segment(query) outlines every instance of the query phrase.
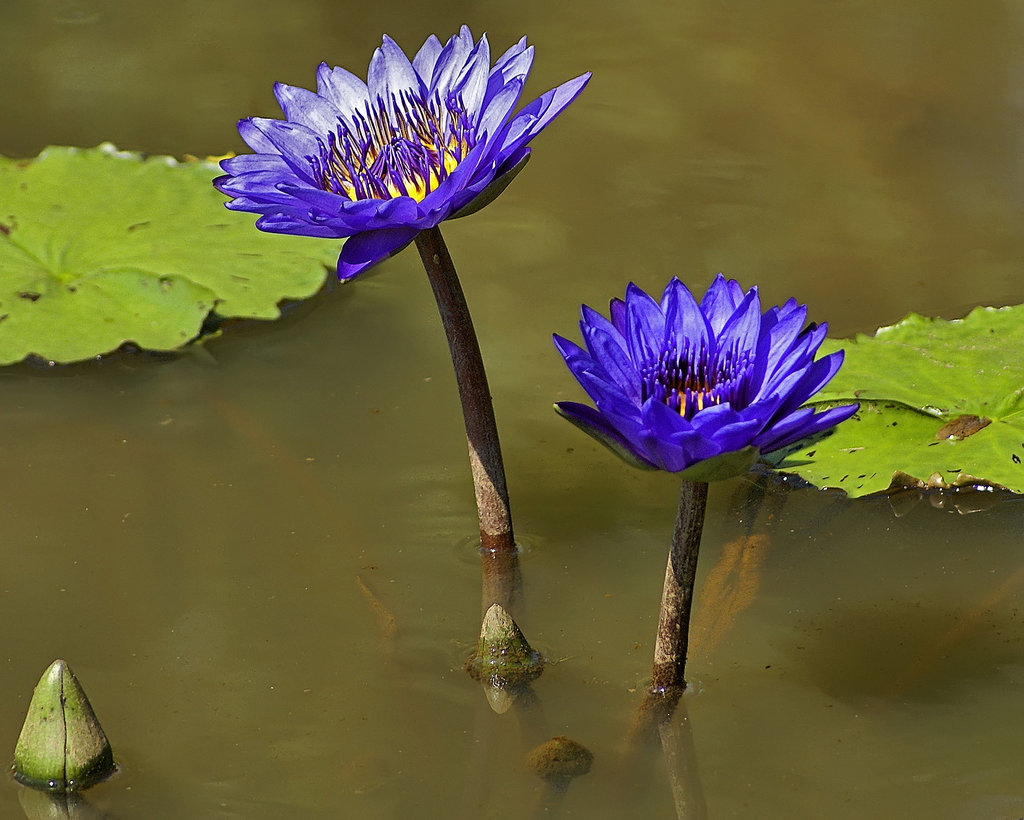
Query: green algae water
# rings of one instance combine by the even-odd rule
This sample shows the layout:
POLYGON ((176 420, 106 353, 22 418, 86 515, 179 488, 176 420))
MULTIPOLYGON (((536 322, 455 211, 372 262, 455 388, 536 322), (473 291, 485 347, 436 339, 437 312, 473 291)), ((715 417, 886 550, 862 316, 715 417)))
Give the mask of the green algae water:
MULTIPOLYGON (((234 324, 202 348, 173 358, 126 354, 63 369, 27 364, 1 370, 0 621, 0 735, 12 756, 34 683, 53 658, 66 658, 82 679, 112 745, 120 772, 82 795, 95 815, 124 818, 459 817, 675 817, 684 748, 690 787, 698 782, 709 818, 1024 817, 1018 696, 1024 681, 1021 539, 1024 503, 990 494, 849 501, 833 493, 744 478, 712 487, 702 550, 685 743, 630 747, 627 741, 650 664, 661 582, 679 485, 671 476, 632 472, 550 411, 552 401, 580 398, 549 336, 574 336, 581 301, 600 309, 631 280, 656 292, 675 274, 701 292, 718 270, 760 290, 766 305, 794 296, 837 335, 871 331, 912 311, 955 318, 977 305, 1022 303, 1021 12, 1014 3, 686 3, 449 4, 432 10, 401 4, 220 2, 155 5, 97 0, 51 0, 6 8, 0 36, 2 154, 32 157, 48 144, 97 145, 181 156, 244 151, 234 121, 252 114, 277 117, 272 82, 310 86, 321 59, 361 74, 385 31, 408 50, 467 21, 499 53, 525 33, 538 49, 525 100, 587 69, 595 73, 587 92, 535 144, 532 162, 493 206, 443 228, 477 325, 498 417, 517 533, 525 546, 519 627, 548 662, 529 699, 499 717, 462 667, 480 634, 480 575, 472 544, 477 519, 449 354, 419 258, 409 249, 351 285, 333 286, 272 324, 234 324), (593 753, 591 768, 554 796, 527 764, 531 750, 562 735, 593 753)), ((35 805, 12 779, 0 792, 0 815, 18 818, 35 805)))

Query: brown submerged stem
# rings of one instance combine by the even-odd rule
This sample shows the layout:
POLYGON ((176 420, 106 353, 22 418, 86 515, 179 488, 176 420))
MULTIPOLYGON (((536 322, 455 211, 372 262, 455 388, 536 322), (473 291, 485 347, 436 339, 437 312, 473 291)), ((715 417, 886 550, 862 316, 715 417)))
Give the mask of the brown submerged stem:
POLYGON ((679 504, 666 570, 653 664, 651 694, 665 698, 670 712, 685 688, 685 667, 688 644, 688 634, 698 556, 705 513, 708 489, 707 483, 683 481, 680 493, 679 504))
POLYGON ((436 300, 451 352, 463 413, 478 511, 482 549, 486 552, 509 553, 515 552, 515 546, 507 487, 492 403, 482 358, 467 304, 450 255, 439 229, 435 227, 418 233, 416 243, 436 300))

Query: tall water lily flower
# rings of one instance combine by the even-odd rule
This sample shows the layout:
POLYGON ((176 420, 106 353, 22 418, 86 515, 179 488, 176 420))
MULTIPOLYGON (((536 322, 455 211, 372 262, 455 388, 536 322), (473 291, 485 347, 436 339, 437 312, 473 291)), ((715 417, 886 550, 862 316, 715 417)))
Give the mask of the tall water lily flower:
POLYGON ((756 287, 744 293, 739 284, 718 274, 699 303, 681 281, 673 277, 658 302, 631 282, 623 300, 612 299, 608 318, 583 305, 580 325, 585 348, 557 335, 553 339, 569 368, 596 406, 572 402, 557 403, 557 411, 636 466, 675 472, 683 478, 676 521, 666 570, 647 708, 672 711, 683 690, 690 614, 709 481, 746 472, 760 453, 767 453, 838 424, 858 410, 854 404, 818 412, 803 405, 833 377, 842 363, 842 351, 815 359, 828 327, 806 323, 807 309, 792 300, 762 312, 756 287))
POLYGON ((261 214, 256 224, 263 231, 331 238, 348 238, 338 259, 338 277, 348 280, 409 244, 420 232, 480 208, 500 193, 529 157, 529 144, 581 91, 591 76, 586 73, 540 96, 512 116, 531 67, 534 49, 523 38, 492 63, 486 35, 475 43, 467 26, 444 45, 432 34, 411 60, 387 35, 370 60, 366 83, 342 67, 318 66, 316 92, 278 83, 274 91, 286 119, 248 118, 238 124, 240 135, 256 153, 221 161, 225 175, 214 181, 217 188, 233 198, 227 208, 261 214))
POLYGON ((558 402, 558 412, 636 466, 684 473, 684 477, 713 478, 744 471, 759 453, 768 453, 837 424, 856 412, 856 404, 818 412, 802 406, 834 376, 842 363, 842 351, 814 360, 828 325, 806 324, 807 309, 792 300, 762 313, 756 286, 745 293, 738 283, 717 275, 699 304, 683 283, 674 277, 658 302, 631 282, 623 300, 612 299, 609 319, 584 305, 580 325, 586 349, 555 334, 555 344, 574 376, 596 404, 596 408, 576 402, 558 402))
POLYGON ((532 65, 533 51, 524 38, 492 62, 487 37, 475 41, 467 26, 444 44, 430 35, 411 60, 387 35, 370 60, 366 82, 344 69, 319 65, 316 92, 278 83, 274 91, 286 119, 248 118, 237 124, 241 136, 255 152, 221 162, 225 174, 213 182, 229 198, 228 209, 258 213, 257 227, 266 231, 345 240, 338 262, 338 277, 349 280, 414 240, 429 279, 449 345, 462 405, 479 521, 487 602, 510 606, 503 578, 515 578, 517 555, 504 470, 493 409, 481 354, 461 285, 439 228, 442 221, 471 213, 494 199, 528 161, 531 140, 573 101, 589 81, 589 72, 546 92, 513 115, 532 65))

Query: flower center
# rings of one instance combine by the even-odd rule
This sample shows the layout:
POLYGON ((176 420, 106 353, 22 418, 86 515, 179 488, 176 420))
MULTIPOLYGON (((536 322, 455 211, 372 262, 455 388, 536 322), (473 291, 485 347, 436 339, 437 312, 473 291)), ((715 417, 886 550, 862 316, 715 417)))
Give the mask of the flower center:
POLYGON ((353 201, 368 199, 388 199, 404 196, 420 201, 450 175, 475 144, 475 135, 468 126, 465 112, 456 98, 443 105, 436 97, 427 102, 411 90, 404 90, 398 96, 378 97, 375 104, 366 103, 364 110, 354 112, 347 122, 340 118, 336 130, 328 134, 326 143, 321 142, 319 156, 308 157, 314 177, 325 191, 346 196, 353 201))
POLYGON ((721 350, 715 362, 710 361, 706 347, 686 345, 681 352, 673 347, 662 352, 657 361, 641 369, 641 401, 652 398, 665 404, 688 420, 706 407, 728 402, 735 407, 743 405, 747 374, 752 358, 752 351, 721 350))

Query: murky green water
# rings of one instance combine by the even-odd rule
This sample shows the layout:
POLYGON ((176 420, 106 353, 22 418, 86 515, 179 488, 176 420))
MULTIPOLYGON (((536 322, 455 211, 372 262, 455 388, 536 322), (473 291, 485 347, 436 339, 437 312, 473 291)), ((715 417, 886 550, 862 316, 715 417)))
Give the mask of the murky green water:
MULTIPOLYGON (((467 21, 500 49, 527 32, 539 52, 528 91, 535 95, 588 68, 592 85, 557 125, 538 139, 532 164, 495 206, 444 229, 478 325, 498 413, 518 530, 525 543, 523 630, 555 663, 535 685, 539 706, 495 717, 460 667, 479 626, 479 573, 470 544, 476 517, 448 351, 418 258, 408 250, 354 285, 332 289, 275 324, 233 327, 199 352, 166 361, 130 355, 57 371, 20 367, 0 371, 0 445, 6 473, 0 503, 0 745, 13 749, 33 684, 55 656, 73 664, 111 738, 123 772, 87 794, 91 805, 117 818, 466 817, 521 818, 545 811, 543 789, 521 762, 527 749, 559 733, 592 749, 596 763, 547 814, 599 818, 676 816, 669 769, 659 747, 626 755, 624 741, 648 666, 677 485, 670 476, 632 473, 550 412, 551 401, 577 395, 549 333, 572 334, 580 301, 600 306, 630 279, 657 290, 675 273, 702 289, 718 269, 761 288, 767 302, 797 295, 840 336, 893 322, 910 310, 956 317, 975 305, 1023 301, 1022 8, 1014 2, 921 2, 449 3, 441 10, 401 3, 292 2, 128 3, 98 0, 38 0, 5 8, 0 31, 0 153, 31 156, 48 143, 118 146, 179 155, 242 150, 233 121, 248 114, 275 115, 272 81, 310 85, 320 59, 361 71, 384 31, 410 49, 467 21)), ((885 499, 852 503, 812 489, 773 495, 757 517, 740 507, 745 481, 713 487, 702 555, 698 646, 688 668, 700 691, 687 700, 694 757, 711 818, 1024 817, 1024 746, 1017 717, 1024 676, 1024 504, 1005 501, 966 516, 922 502, 897 511, 885 499)), ((18 786, 0 788, 0 814, 20 817, 18 786)))

